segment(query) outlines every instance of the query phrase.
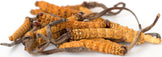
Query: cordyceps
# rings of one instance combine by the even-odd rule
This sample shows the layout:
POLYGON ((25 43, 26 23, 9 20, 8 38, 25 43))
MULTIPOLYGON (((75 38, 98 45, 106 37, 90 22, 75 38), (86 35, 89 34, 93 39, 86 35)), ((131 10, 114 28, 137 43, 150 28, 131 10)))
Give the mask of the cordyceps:
MULTIPOLYGON (((133 29, 128 29, 130 28, 126 27, 120 25, 106 20, 106 22, 98 22, 100 23, 96 22, 83 22, 75 21, 71 21, 68 19, 66 19, 70 21, 61 24, 55 25, 57 26, 52 26, 51 30, 52 32, 53 33, 65 28, 68 29, 72 29, 85 28, 103 28, 107 27, 103 24, 107 24, 109 28, 114 29, 121 30, 125 30, 126 34, 128 30, 129 31, 133 31, 133 29), (94 24, 89 24, 92 23, 94 24), (100 24, 102 25, 99 25, 100 24), (61 28, 58 28, 59 27, 61 28)), ((48 27, 46 27, 43 29, 39 31, 44 31, 44 33, 40 32, 38 33, 43 33, 41 34, 46 35, 46 28, 48 27)), ((119 39, 121 40, 128 42, 130 42, 130 43, 134 41, 132 40, 133 41, 129 41, 127 38, 127 41, 126 40, 126 39, 119 39)), ((142 41, 136 44, 141 44, 145 42, 143 41, 142 41)), ((157 40, 158 42, 159 43, 160 43, 159 39, 157 40)), ((151 42, 153 43, 157 43, 157 42, 151 42)), ((47 17, 46 18, 50 17, 50 15, 47 17)), ((93 38, 94 37, 89 37, 89 38, 93 38)), ((112 37, 112 39, 116 39, 114 38, 112 37)), ((160 15, 156 16, 158 17, 160 15)), ((42 14, 45 15, 47 14, 42 14)), ((157 20, 158 18, 155 19, 157 20)), ((98 33, 100 32, 95 32, 98 33)), ((52 19, 51 17, 50 19, 52 19)), ((84 32, 86 32, 85 30, 84 32)), ((73 36, 75 36, 74 34, 73 36)), ((97 36, 93 36, 95 37, 97 36)), ((131 37, 130 39, 132 39, 131 37)), ((75 38, 74 40, 76 40, 75 38)), ((41 19, 41 16, 40 17, 41 19)), ((135 37, 134 38, 135 40, 135 37)))
MULTIPOLYGON (((86 14, 91 13, 92 13, 89 9, 82 7, 76 7, 80 9, 79 10, 71 9, 70 10, 71 6, 70 8, 68 7, 61 7, 54 5, 48 3, 43 1, 38 1, 37 3, 36 1, 36 6, 38 6, 40 5, 40 9, 31 10, 31 14, 35 14, 34 15, 41 12, 50 13, 55 14, 53 15, 58 15, 60 17, 66 18, 76 14, 80 12, 81 11, 86 14), (47 5, 51 5, 52 8, 47 7, 50 9, 42 10, 41 8, 46 8, 46 4, 47 5), (58 11, 53 11, 55 12, 51 11, 46 11, 49 10, 56 10, 58 11), (51 9, 53 8, 59 8, 57 9, 51 9), (44 6, 42 6, 43 4, 44 6), (39 5, 37 5, 37 4, 38 4, 39 5), (73 11, 74 11, 74 12, 73 13, 73 11), (74 13, 75 12, 77 13, 74 13), (45 4, 45 5, 44 5, 44 4, 45 4)), ((94 20, 98 20, 99 19, 100 20, 104 20, 100 18, 96 19, 94 20)))
MULTIPOLYGON (((66 19, 60 19, 59 17, 55 17, 51 15, 43 13, 41 13, 38 17, 39 20, 41 20, 41 22, 44 22, 39 24, 47 23, 47 24, 52 21, 49 20, 52 20, 56 18, 58 18, 60 20, 69 20, 66 22, 62 21, 64 22, 53 26, 51 26, 51 30, 49 30, 53 33, 51 34, 54 34, 59 31, 66 28, 67 29, 73 29, 86 28, 102 28, 106 27, 106 23, 102 22, 88 22, 74 21, 69 19, 74 19, 74 17, 70 17, 66 19), (48 21, 46 21, 47 20, 48 18, 48 21), (53 17, 55 18, 52 18, 53 17), (44 21, 45 19, 45 22, 44 21)), ((36 33, 41 33, 39 34, 47 35, 46 31, 47 27, 46 25, 45 27, 39 30, 38 29, 36 33)), ((54 40, 55 39, 58 38, 53 36, 54 40)), ((74 15, 76 20, 77 16, 74 15)), ((55 22, 57 22, 56 20, 55 22)), ((54 23, 53 21, 52 23, 54 23)))
MULTIPOLYGON (((96 2, 84 2, 81 5, 74 5, 74 6, 61 6, 61 7, 57 6, 57 5, 53 5, 48 3, 44 1, 38 1, 35 3, 36 6, 40 7, 40 9, 36 9, 36 10, 31 10, 31 13, 35 15, 36 13, 39 13, 39 12, 46 12, 47 13, 48 12, 48 13, 53 13, 54 14, 52 11, 46 11, 46 10, 50 10, 54 8, 58 8, 58 9, 61 8, 60 10, 57 11, 58 13, 61 13, 61 12, 63 9, 67 9, 70 10, 71 9, 71 10, 76 10, 78 12, 78 11, 83 11, 84 13, 90 13, 90 10, 88 8, 93 8, 93 7, 97 7, 98 5, 96 5, 95 6, 94 5, 92 6, 93 3, 95 3, 95 4, 99 4, 99 3, 96 2), (50 5, 52 8, 50 8, 48 7, 49 9, 47 9, 47 5, 50 5), (62 9, 62 10, 61 10, 62 9), (59 12, 60 11, 60 12, 59 12)), ((105 7, 106 8, 106 6, 102 4, 102 6, 99 7, 105 7)), ((72 11, 69 11, 69 13, 72 13, 72 11)), ((68 16, 66 17, 70 17, 71 15, 68 16)), ((67 11, 65 12, 64 13, 67 13, 67 11)), ((55 15, 57 15, 56 13, 55 15)), ((100 4, 101 5, 101 4, 100 4)), ((55 9, 56 10, 56 9, 55 9)), ((56 12, 56 11, 55 11, 56 12)), ((62 12, 63 13, 63 12, 62 12)), ((65 18, 65 17, 64 17, 65 18)))
POLYGON ((34 4, 37 6, 42 10, 47 13, 51 13, 55 15, 59 15, 58 16, 66 18, 78 13, 79 11, 67 8, 61 7, 51 4, 47 3, 49 2, 42 1, 38 1, 34 4))
MULTIPOLYGON (((68 14, 73 13, 75 12, 71 12, 74 11, 74 10, 78 13, 80 11, 84 12, 82 13, 88 14, 88 15, 92 13, 88 8, 93 8, 99 6, 100 7, 104 7, 102 8, 107 9, 105 5, 99 3, 93 2, 83 2, 81 5, 71 6, 60 7, 55 5, 50 4, 44 1, 38 1, 35 3, 37 4, 35 5, 40 7, 40 9, 31 10, 31 14, 35 14, 34 15, 40 12, 51 13, 55 15, 58 15, 60 17, 65 17, 63 18, 69 17, 75 14, 68 15, 68 16, 64 14, 68 14), (57 8, 63 8, 61 9, 56 11, 54 12, 50 10, 55 10, 57 9, 53 9, 54 7, 57 8), (52 7, 52 8, 48 7, 46 6, 49 5, 52 7), (75 8, 76 9, 73 8, 74 6, 75 8), (44 8, 46 9, 44 10, 43 11, 44 8), (45 8, 50 8, 48 9, 45 8), (65 10, 66 9, 67 9, 69 10, 65 10), (71 10, 72 10, 73 11, 69 11, 71 10), (43 9, 41 9, 42 7, 43 9)), ((118 9, 120 10, 116 12, 113 12, 109 11, 107 12, 111 15, 115 15, 120 13, 123 9, 118 9)), ((115 8, 119 6, 117 5, 122 5, 122 7, 120 8, 124 8, 125 7, 125 3, 121 2, 115 5, 113 6, 115 7, 111 7, 113 8, 116 7, 115 8)), ((96 18, 92 18, 95 19, 91 21, 96 21, 101 22, 99 21, 104 21, 104 19, 98 17, 96 18)))
POLYGON ((46 54, 50 54, 60 52, 79 52, 86 51, 90 51, 90 50, 99 52, 104 53, 108 53, 116 55, 125 55, 127 52, 127 46, 118 44, 114 42, 109 41, 111 40, 106 40, 100 39, 102 40, 98 39, 96 40, 90 39, 92 40, 82 39, 84 40, 75 41, 64 43, 60 45, 59 46, 57 49, 50 50, 41 52, 39 53, 46 54))
MULTIPOLYGON (((74 21, 69 21, 66 24, 64 23, 65 24, 65 27, 63 27, 63 24, 62 27, 63 27, 62 30, 63 28, 66 28, 66 29, 74 29, 74 30, 72 30, 72 32, 71 33, 74 33, 74 35, 72 34, 73 37, 72 38, 75 38, 73 40, 79 40, 83 38, 95 38, 95 37, 101 37, 101 35, 100 36, 98 36, 98 33, 103 33, 103 34, 106 33, 105 30, 107 30, 106 28, 104 31, 103 29, 98 29, 102 31, 103 30, 103 32, 99 32, 97 29, 95 30, 95 29, 92 30, 92 31, 89 30, 89 29, 83 29, 80 31, 80 30, 77 30, 78 28, 105 28, 106 26, 104 26, 102 25, 101 27, 99 24, 101 24, 102 22, 99 23, 98 22, 82 22, 80 23, 77 21, 74 22, 74 21), (84 24, 86 24, 87 23, 87 25, 84 26, 84 24), (91 25, 90 23, 93 23, 93 25, 91 25), (89 33, 85 31, 90 31, 89 33), (96 35, 93 35, 95 33, 96 35), (73 25, 74 23, 75 25, 73 25), (79 26, 78 24, 80 24, 79 26), (95 23, 96 25, 94 25, 95 23), (84 32, 86 32, 85 34, 84 32), (91 34, 90 32, 92 32, 91 34), (87 33, 89 34, 87 35, 87 33), (89 35, 91 35, 90 37, 89 35), (95 27, 98 26, 98 27, 95 27), (69 23, 71 23, 69 24, 69 23), (77 24, 77 23, 79 23, 77 24), (72 25, 72 27, 71 26, 72 25), (75 34, 75 33, 77 33, 75 34), (75 23, 76 22, 76 23, 75 23), (81 24, 82 23, 82 24, 81 24), (89 24, 88 23, 89 23, 89 24), (98 24, 97 23, 98 23, 98 24), (82 26, 83 25, 83 26, 82 26), (75 27, 76 26, 76 27, 75 27), (81 26, 81 27, 80 26, 81 26), (82 31, 83 30, 83 31, 82 31), (82 33, 82 34, 81 34, 82 33), (83 37, 82 36, 83 36, 83 37)), ((132 39, 135 39, 136 37, 135 36, 137 36, 137 34, 138 32, 133 30, 133 29, 130 29, 128 27, 125 27, 118 24, 106 20, 105 22, 103 22, 103 24, 107 24, 108 26, 110 28, 108 29, 107 33, 110 33, 110 35, 109 34, 106 36, 106 35, 102 35, 103 38, 107 38, 107 37, 112 39, 119 39, 119 40, 123 40, 123 41, 128 42, 130 43, 134 41, 132 39), (125 33, 120 35, 120 36, 118 34, 120 34, 119 32, 125 33), (128 34, 128 36, 125 36, 125 34, 128 34), (113 34, 113 30, 114 30, 114 34, 113 34), (112 36, 112 34, 116 36, 112 36), (129 34, 131 35, 129 36, 129 34), (118 38, 115 38, 118 37, 118 38), (112 32, 111 31, 112 30, 112 32), (124 36, 124 37, 123 36, 124 36)), ((156 38, 156 37, 153 38, 151 35, 149 35, 146 38, 140 38, 139 42, 137 44, 141 44, 144 43, 144 39, 145 39, 145 41, 147 41, 147 42, 155 43, 156 44, 160 43, 161 41, 160 41, 160 38, 156 38), (150 39, 157 39, 157 40, 153 41, 152 42, 147 40, 150 40, 150 39), (149 39, 146 39, 148 37, 149 39)), ((53 28, 51 28, 51 31, 52 33, 55 32, 59 30, 56 29, 57 26, 52 26, 53 28), (54 28, 54 27, 56 27, 54 28)), ((159 17, 159 15, 157 16, 157 18, 154 20, 157 21, 159 17)), ((59 28, 60 26, 58 26, 59 28)), ((44 31, 46 30, 44 29, 44 31)), ((143 32, 142 35, 143 35, 143 32)), ((60 25, 58 24, 58 25, 60 25)), ((43 31, 43 30, 42 30, 43 31)))
POLYGON ((26 17, 26 18, 23 24, 9 37, 9 40, 14 41, 23 36, 31 27, 31 22, 29 17, 26 17))
POLYGON ((156 44, 159 44, 161 41, 161 39, 157 37, 152 37, 153 34, 148 34, 140 33, 151 29, 152 26, 154 26, 157 20, 150 26, 142 30, 136 31, 127 27, 122 26, 117 24, 101 18, 99 18, 107 13, 108 13, 112 15, 115 15, 121 12, 121 10, 125 9, 131 12, 133 12, 126 8, 124 3, 119 3, 115 5, 111 8, 108 8, 102 4, 94 2, 84 2, 84 3, 80 5, 60 7, 43 1, 38 1, 34 4, 40 8, 41 9, 32 10, 31 13, 33 14, 37 14, 36 18, 32 19, 28 17, 25 20, 24 24, 10 37, 9 37, 11 41, 15 41, 14 42, 10 44, 4 43, 0 43, 0 45, 12 46, 21 43, 25 46, 25 50, 31 54, 47 54, 65 51, 70 52, 76 52, 92 50, 104 53, 108 53, 118 55, 125 55, 133 46, 135 42, 136 44, 136 39, 138 40, 137 44, 141 44, 145 42, 144 41, 156 44), (104 39, 112 39, 123 40, 123 41, 131 43, 131 45, 129 46, 122 45, 104 39), (58 48, 53 50, 43 51, 49 44, 49 43, 56 44, 61 44, 58 48), (98 6, 104 8, 105 10, 100 13, 93 13, 88 9, 93 8, 98 6), (94 21, 96 22, 80 22, 85 20, 94 21), (80 40, 78 41, 74 41, 70 42, 64 41, 66 40, 80 40), (111 11, 115 9, 117 9, 120 11, 114 12, 111 11), (33 52, 34 48, 35 50, 37 47, 37 52, 33 52), (123 5, 122 7, 118 7, 118 5, 123 5), (44 13, 39 13, 41 12, 46 12, 44 13))
MULTIPOLYGON (((69 31, 71 32, 66 34, 68 35, 63 37, 67 38, 65 37, 70 37, 71 40, 78 40, 82 39, 95 38, 103 38, 118 39, 123 40, 123 41, 131 43, 135 40, 133 39, 136 39, 138 34, 138 31, 134 31, 133 29, 128 29, 128 27, 124 27, 119 29, 103 28, 95 28, 81 29, 74 29, 69 31)), ((156 44, 158 44, 162 41, 161 40, 160 38, 153 37, 150 35, 146 35, 143 33, 141 33, 141 35, 139 39, 138 40, 137 44, 141 44, 145 42, 144 41, 156 44)))

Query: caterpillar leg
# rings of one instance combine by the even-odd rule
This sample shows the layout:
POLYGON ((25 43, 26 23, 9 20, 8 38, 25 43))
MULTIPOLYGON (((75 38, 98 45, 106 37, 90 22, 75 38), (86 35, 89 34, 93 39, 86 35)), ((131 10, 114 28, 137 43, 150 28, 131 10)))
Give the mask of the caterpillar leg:
POLYGON ((15 41, 11 43, 0 43, 0 45, 11 47, 18 44, 22 43, 22 38, 20 38, 15 41))
POLYGON ((41 51, 38 53, 46 55, 59 52, 84 52, 89 51, 89 49, 85 47, 70 47, 68 48, 61 48, 53 49, 45 51, 41 51))

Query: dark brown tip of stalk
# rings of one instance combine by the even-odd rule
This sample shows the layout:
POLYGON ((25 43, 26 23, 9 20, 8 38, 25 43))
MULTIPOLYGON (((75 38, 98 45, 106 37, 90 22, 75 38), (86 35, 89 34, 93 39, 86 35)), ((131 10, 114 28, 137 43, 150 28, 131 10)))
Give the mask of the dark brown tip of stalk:
POLYGON ((35 6, 39 6, 39 1, 36 1, 35 4, 35 6))
POLYGON ((121 48, 125 49, 123 50, 123 54, 124 56, 127 52, 127 47, 125 46, 121 46, 121 48))
POLYGON ((156 23, 160 16, 160 14, 158 13, 156 18, 154 22, 154 25, 156 23))
POLYGON ((144 33, 147 35, 151 35, 153 37, 160 38, 161 40, 161 37, 159 33, 144 33))

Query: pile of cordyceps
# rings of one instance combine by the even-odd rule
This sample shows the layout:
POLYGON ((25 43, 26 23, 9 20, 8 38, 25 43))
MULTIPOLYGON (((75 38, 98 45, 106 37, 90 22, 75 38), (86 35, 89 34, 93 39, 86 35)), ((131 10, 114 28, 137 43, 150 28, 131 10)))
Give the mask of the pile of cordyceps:
POLYGON ((28 53, 33 54, 50 54, 60 52, 74 52, 91 51, 95 51, 103 53, 107 53, 117 55, 124 55, 136 44, 142 44, 145 42, 153 43, 154 44, 158 44, 161 42, 161 38, 159 34, 157 33, 144 33, 147 31, 151 29, 155 24, 159 18, 161 14, 158 14, 154 22, 149 26, 143 29, 142 29, 140 24, 135 14, 129 9, 125 7, 125 3, 121 2, 118 3, 112 7, 108 8, 103 4, 95 2, 83 2, 83 3, 79 5, 67 6, 59 6, 43 1, 37 1, 34 5, 40 8, 38 9, 31 10, 31 14, 36 15, 35 17, 26 17, 25 21, 24 22, 8 39, 14 42, 9 44, 7 43, 1 43, 1 45, 9 46, 9 47, 22 43, 25 47, 25 49, 28 53), (139 27, 139 31, 135 31, 125 26, 120 25, 111 21, 101 18, 101 16, 106 15, 112 16, 115 15, 119 14, 122 10, 126 10, 132 13, 135 17, 138 23, 139 27), (93 12, 89 10, 96 7, 100 7, 104 9, 104 10, 98 13, 95 13, 93 12), (52 45, 58 47, 50 50, 43 50, 46 49, 49 45, 50 44, 54 44, 52 45), (128 45, 117 44, 121 42, 126 42, 131 44, 127 46, 128 45), (116 12, 112 11, 114 10, 118 10, 116 12), (120 8, 119 5, 123 5, 120 8))

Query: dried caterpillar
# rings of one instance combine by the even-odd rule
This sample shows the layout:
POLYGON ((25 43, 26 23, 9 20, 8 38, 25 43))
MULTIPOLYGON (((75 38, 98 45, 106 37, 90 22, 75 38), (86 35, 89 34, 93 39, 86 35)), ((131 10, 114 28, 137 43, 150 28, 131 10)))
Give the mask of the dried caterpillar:
POLYGON ((42 10, 48 13, 53 13, 51 14, 57 15, 61 17, 66 18, 78 13, 79 13, 79 11, 67 8, 57 6, 44 1, 38 1, 34 4, 37 6, 42 10))
MULTIPOLYGON (((121 39, 125 41, 125 42, 132 43, 137 36, 138 32, 139 31, 135 31, 132 29, 128 29, 128 27, 124 27, 119 29, 103 28, 95 28, 81 29, 74 29, 70 31, 71 38, 69 39, 74 40, 84 39, 91 38, 97 38, 95 37, 100 38, 108 38, 117 39, 121 39)), ((141 44, 145 42, 144 41, 156 44, 158 44, 162 41, 161 40, 160 38, 153 37, 150 35, 146 35, 143 33, 141 33, 141 35, 137 43, 137 44, 141 44)))
MULTIPOLYGON (((147 42, 148 42, 156 44, 158 44, 162 41, 161 40, 160 38, 153 37, 153 39, 151 35, 146 35, 148 36, 143 39, 147 42)), ((124 26, 122 26, 118 24, 113 22, 109 22, 108 25, 110 28, 114 29, 118 29, 119 30, 123 28, 124 28, 124 26)), ((127 27, 125 27, 125 29, 126 30, 131 30, 127 27)), ((132 39, 127 40, 130 41, 132 39)), ((143 32, 142 34, 144 34, 143 32)))
MULTIPOLYGON (((81 4, 82 5, 69 6, 70 5, 66 6, 61 6, 60 8, 63 7, 61 8, 73 9, 71 10, 81 11, 85 13, 90 13, 91 12, 85 5, 81 4)), ((43 7, 47 7, 45 6, 50 4, 44 1, 37 1, 35 5, 38 6, 39 3, 41 8, 42 7, 43 9, 43 7)), ((31 13, 35 15, 37 13, 41 12, 45 12, 47 11, 43 11, 46 9, 44 8, 44 10, 43 10, 39 9, 31 10, 31 13)), ((52 5, 53 7, 58 8, 60 7, 59 6, 53 5, 52 5)), ((53 12, 48 12, 51 13, 53 12)), ((88 3, 87 2, 87 4, 88 4, 88 3)), ((55 13, 55 15, 56 15, 56 14, 55 13)))
MULTIPOLYGON (((86 15, 87 13, 87 15, 92 13, 89 9, 82 7, 80 7, 80 11, 81 11, 86 15)), ((39 9, 34 9, 36 10, 31 10, 31 14, 35 14, 34 15, 39 13, 42 12, 47 13, 39 9)), ((103 22, 105 20, 100 17, 99 18, 91 20, 93 22, 103 22)), ((70 16, 70 17, 74 17, 75 16, 70 16)), ((93 14, 93 16, 94 16, 94 15, 93 14)), ((75 20, 75 19, 74 18, 74 20, 75 20)), ((78 20, 78 19, 77 18, 77 20, 78 20)), ((68 17, 68 18, 69 18, 69 17, 68 17)))
POLYGON ((14 41, 18 39, 18 38, 23 36, 31 27, 31 22, 29 17, 26 17, 26 18, 23 24, 12 34, 9 38, 10 41, 14 41))
MULTIPOLYGON (((73 13, 72 11, 74 11, 74 9, 68 8, 68 7, 58 7, 59 6, 53 5, 43 1, 36 2, 36 6, 39 6, 40 7, 40 9, 36 9, 36 10, 31 10, 31 14, 35 14, 40 12, 51 13, 55 15, 58 15, 60 17, 66 18, 71 16, 74 15, 74 14, 68 15, 68 14, 73 13), (47 9, 41 9, 41 8, 44 8, 47 7, 47 5, 51 5, 52 8, 50 8, 50 6, 48 7, 49 9, 48 9, 49 11, 46 11, 47 9), (50 11, 50 10, 52 10, 52 8, 63 8, 61 9, 60 10, 58 9, 58 11, 54 11, 54 10, 56 10, 56 9, 53 9, 53 11, 50 11), (68 9, 69 11, 67 11, 63 9, 68 9), (66 16, 67 14, 68 16, 66 16), (69 10, 72 10, 72 11, 69 10), (39 4, 37 5, 37 4, 39 4), (63 15, 65 15, 63 16, 63 15), (44 5, 44 6, 43 5, 44 5)), ((88 8, 84 8, 84 7, 79 7, 79 10, 75 10, 76 12, 75 14, 76 14, 80 11, 84 12, 85 14, 92 13, 88 8)), ((95 19, 94 21, 104 21, 104 19, 101 18, 95 19)))
POLYGON ((85 39, 79 41, 75 41, 64 43, 58 46, 60 47, 57 48, 64 48, 79 47, 85 47, 91 50, 96 51, 103 53, 108 53, 116 55, 125 55, 126 51, 127 53, 126 46, 121 45, 114 42, 112 42, 109 40, 98 40, 100 39, 96 40, 83 40, 85 39))

